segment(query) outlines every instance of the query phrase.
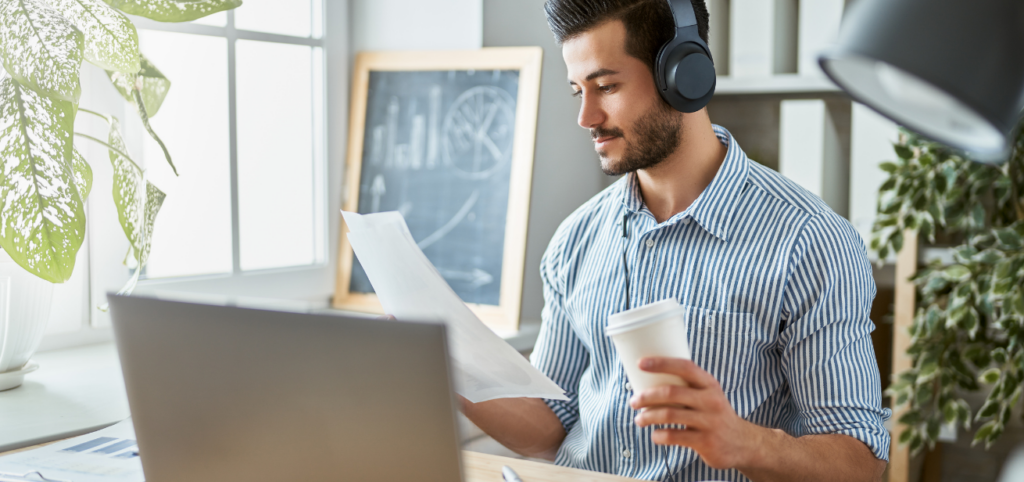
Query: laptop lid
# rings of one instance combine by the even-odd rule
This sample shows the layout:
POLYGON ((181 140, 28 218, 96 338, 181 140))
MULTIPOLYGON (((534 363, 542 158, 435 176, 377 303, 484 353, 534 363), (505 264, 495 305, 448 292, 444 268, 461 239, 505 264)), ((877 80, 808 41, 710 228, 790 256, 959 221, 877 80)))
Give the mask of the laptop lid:
POLYGON ((110 310, 146 481, 334 481, 461 480, 460 454, 444 326, 330 315, 282 312, 109 295, 110 310))

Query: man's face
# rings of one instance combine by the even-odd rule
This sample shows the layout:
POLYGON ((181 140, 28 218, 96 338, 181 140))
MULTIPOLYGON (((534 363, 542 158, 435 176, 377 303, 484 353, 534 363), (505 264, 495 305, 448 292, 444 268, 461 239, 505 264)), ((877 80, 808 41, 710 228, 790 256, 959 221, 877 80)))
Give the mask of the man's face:
POLYGON ((569 83, 581 101, 578 123, 581 127, 590 130, 604 172, 612 176, 654 166, 669 156, 679 146, 681 116, 660 98, 650 69, 640 60, 627 54, 625 49, 626 31, 623 24, 618 20, 607 22, 563 43, 562 50, 564 60, 568 68, 569 83))

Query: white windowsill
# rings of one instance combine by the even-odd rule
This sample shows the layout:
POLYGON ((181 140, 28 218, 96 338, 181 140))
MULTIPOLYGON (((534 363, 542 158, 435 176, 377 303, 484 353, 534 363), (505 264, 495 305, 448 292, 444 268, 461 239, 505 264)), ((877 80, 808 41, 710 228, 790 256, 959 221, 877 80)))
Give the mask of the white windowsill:
MULTIPOLYGON (((0 452, 6 451, 91 432, 125 419, 130 415, 118 358, 114 342, 105 343, 38 353, 32 359, 40 365, 40 369, 27 375, 23 386, 7 391, 0 391, 0 452)), ((524 322, 518 333, 504 338, 517 350, 525 352, 532 349, 539 331, 539 322, 524 322)))
POLYGON ((23 386, 0 393, 0 452, 90 432, 127 418, 129 410, 116 351, 113 342, 40 353, 32 359, 40 365, 39 370, 26 375, 23 386))

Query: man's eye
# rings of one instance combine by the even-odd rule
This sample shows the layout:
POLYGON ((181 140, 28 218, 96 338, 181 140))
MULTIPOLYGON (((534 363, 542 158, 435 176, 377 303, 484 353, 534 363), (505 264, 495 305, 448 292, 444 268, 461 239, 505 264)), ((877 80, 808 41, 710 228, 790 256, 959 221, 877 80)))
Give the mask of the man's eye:
POLYGON ((608 93, 612 91, 614 87, 614 84, 611 85, 599 86, 599 90, 604 93, 608 93))
POLYGON ((572 94, 573 97, 577 97, 578 98, 582 96, 582 90, 574 90, 572 94))

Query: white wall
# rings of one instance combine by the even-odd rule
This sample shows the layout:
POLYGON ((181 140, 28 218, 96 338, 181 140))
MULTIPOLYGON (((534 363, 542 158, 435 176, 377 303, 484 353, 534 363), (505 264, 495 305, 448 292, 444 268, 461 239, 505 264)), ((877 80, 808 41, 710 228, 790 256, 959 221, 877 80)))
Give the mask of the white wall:
POLYGON ((452 49, 474 49, 482 47, 482 0, 351 0, 351 43, 353 52, 369 50, 429 50, 452 49))

